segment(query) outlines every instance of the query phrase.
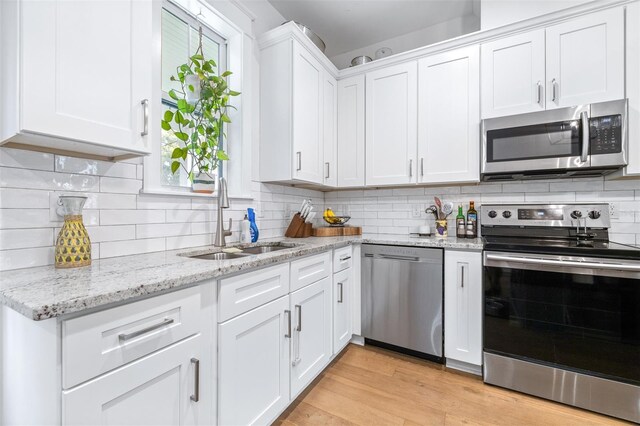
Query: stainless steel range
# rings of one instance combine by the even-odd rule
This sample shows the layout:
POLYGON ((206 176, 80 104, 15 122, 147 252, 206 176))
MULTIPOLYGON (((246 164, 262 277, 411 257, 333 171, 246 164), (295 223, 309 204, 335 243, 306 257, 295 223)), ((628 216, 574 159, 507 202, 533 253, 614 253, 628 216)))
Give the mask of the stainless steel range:
POLYGON ((485 240, 484 265, 484 382, 640 423, 640 248, 609 242, 610 217, 608 204, 572 204, 568 205, 482 205, 481 210, 482 235, 485 240))

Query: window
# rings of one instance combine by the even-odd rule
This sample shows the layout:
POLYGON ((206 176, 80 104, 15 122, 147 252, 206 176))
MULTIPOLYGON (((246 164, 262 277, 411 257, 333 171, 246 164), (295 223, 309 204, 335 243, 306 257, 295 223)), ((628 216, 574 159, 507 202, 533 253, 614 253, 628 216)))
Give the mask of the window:
MULTIPOLYGON (((176 74, 176 68, 180 65, 186 63, 197 50, 199 39, 198 29, 201 24, 197 19, 171 3, 165 3, 162 11, 161 32, 162 106, 163 112, 168 109, 173 110, 177 109, 175 102, 169 97, 168 93, 171 89, 182 90, 179 82, 171 81, 170 77, 176 74)), ((161 161, 160 184, 169 187, 190 187, 190 182, 184 169, 179 169, 174 175, 171 171, 171 154, 176 147, 181 146, 181 142, 176 139, 169 131, 161 130, 161 148, 160 157, 161 161)), ((203 32, 203 51, 205 58, 214 60, 218 66, 217 71, 219 75, 226 70, 226 40, 204 24, 202 24, 203 32)), ((215 171, 218 176, 221 171, 219 166, 215 171)), ((190 163, 192 159, 188 157, 186 161, 190 163)))

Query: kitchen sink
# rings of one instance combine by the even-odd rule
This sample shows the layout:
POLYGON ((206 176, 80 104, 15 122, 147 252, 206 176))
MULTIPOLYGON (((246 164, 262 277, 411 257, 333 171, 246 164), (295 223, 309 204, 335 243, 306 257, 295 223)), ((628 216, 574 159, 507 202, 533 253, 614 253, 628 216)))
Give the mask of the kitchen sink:
POLYGON ((227 260, 243 258, 250 256, 250 254, 236 253, 216 252, 214 253, 210 253, 192 256, 188 256, 196 259, 215 260, 227 260))
POLYGON ((293 248, 293 246, 275 245, 265 245, 261 246, 257 246, 249 247, 241 249, 242 253, 253 254, 261 254, 268 253, 281 250, 293 248))

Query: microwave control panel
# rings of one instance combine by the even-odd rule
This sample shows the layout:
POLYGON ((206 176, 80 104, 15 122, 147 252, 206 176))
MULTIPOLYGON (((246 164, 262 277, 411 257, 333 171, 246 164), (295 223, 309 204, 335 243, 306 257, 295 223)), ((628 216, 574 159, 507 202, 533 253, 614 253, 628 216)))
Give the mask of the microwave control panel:
POLYGON ((590 155, 599 154, 620 153, 622 150, 622 117, 619 115, 613 115, 609 116, 590 118, 590 155))

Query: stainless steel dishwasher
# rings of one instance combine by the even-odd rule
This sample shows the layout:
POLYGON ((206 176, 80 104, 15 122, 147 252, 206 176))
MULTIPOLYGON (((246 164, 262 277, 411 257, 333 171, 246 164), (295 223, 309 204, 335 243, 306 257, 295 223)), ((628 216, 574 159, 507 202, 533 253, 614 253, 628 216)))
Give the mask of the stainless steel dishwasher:
POLYGON ((362 244, 362 333, 366 343, 385 347, 418 356, 442 362, 443 350, 443 250, 438 248, 424 248, 400 246, 362 244))

